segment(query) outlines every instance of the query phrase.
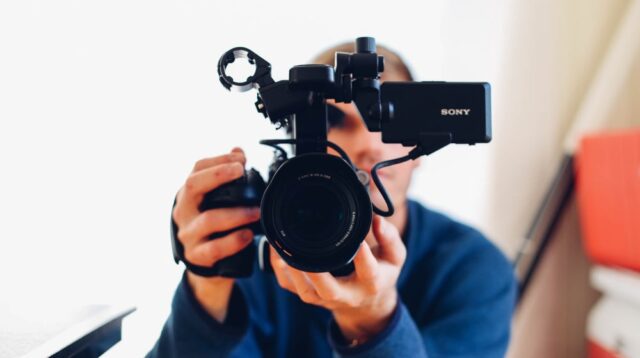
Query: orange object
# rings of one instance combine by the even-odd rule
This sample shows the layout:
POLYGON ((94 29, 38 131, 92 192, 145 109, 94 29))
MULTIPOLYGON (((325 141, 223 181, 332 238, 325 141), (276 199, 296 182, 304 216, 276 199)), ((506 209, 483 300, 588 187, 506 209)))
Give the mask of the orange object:
POLYGON ((609 350, 601 346, 596 342, 588 341, 587 346, 588 358, 621 358, 621 356, 616 353, 609 350))
POLYGON ((640 272, 640 128, 618 132, 597 134, 585 136, 581 141, 575 162, 577 195, 583 239, 587 253, 593 261, 606 265, 624 267, 640 272))

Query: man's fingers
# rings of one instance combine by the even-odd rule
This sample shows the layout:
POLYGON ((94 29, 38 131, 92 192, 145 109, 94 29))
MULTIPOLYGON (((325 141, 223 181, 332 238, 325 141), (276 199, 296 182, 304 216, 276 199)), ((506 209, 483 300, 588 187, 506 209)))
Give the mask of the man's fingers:
POLYGON ((238 230, 223 237, 198 244, 192 247, 187 247, 185 251, 185 258, 191 263, 196 265, 209 267, 218 261, 222 259, 237 253, 246 247, 252 240, 254 235, 252 231, 248 229, 238 230))
POLYGON ((373 232, 373 228, 370 228, 366 236, 364 241, 369 245, 369 247, 373 249, 374 247, 378 246, 378 244, 375 237, 373 232))
POLYGON ((239 226, 246 225, 259 219, 261 210, 257 207, 236 207, 234 208, 224 208, 207 210, 199 214, 185 226, 178 231, 178 237, 183 244, 190 243, 203 239, 216 232, 221 232, 229 230, 239 226))
POLYGON ((232 162, 213 166, 191 174, 187 179, 184 186, 184 195, 188 198, 193 198, 204 194, 224 184, 240 177, 244 174, 244 167, 242 163, 238 162, 232 162))
POLYGON ((237 148, 233 148, 231 152, 227 154, 208 158, 204 158, 196 162, 192 171, 194 173, 210 167, 222 164, 226 164, 234 162, 239 162, 244 166, 246 163, 246 158, 244 153, 241 148, 235 147, 237 148))
POLYGON ((392 264, 397 266, 403 264, 406 257, 406 249, 398 231, 395 226, 383 218, 377 215, 374 215, 373 224, 373 231, 379 246, 379 254, 380 258, 391 263, 392 264))
POLYGON ((365 241, 360 246, 360 247, 354 258, 354 263, 356 275, 359 281, 368 285, 372 285, 377 283, 379 272, 379 265, 369 246, 365 241))
POLYGON ((320 302, 320 298, 315 288, 307 278, 303 272, 296 269, 292 267, 287 267, 287 272, 296 289, 296 293, 303 302, 311 304, 316 304, 320 302))
POLYGON ((283 288, 299 296, 299 297, 304 303, 317 304, 320 300, 320 298, 314 287, 301 271, 289 266, 279 255, 274 249, 270 248, 270 259, 278 284, 283 288))
POLYGON ((273 248, 269 247, 270 253, 270 262, 271 264, 278 283, 282 288, 287 290, 295 294, 295 287, 288 274, 286 270, 287 265, 273 248))
POLYGON ((240 177, 244 174, 244 168, 242 164, 238 162, 220 164, 191 174, 178 194, 178 200, 173 212, 174 219, 179 226, 183 226, 187 222, 193 219, 199 213, 198 208, 204 194, 224 184, 240 177))
POLYGON ((342 288, 339 283, 331 274, 326 272, 320 273, 316 273, 306 272, 305 275, 311 283, 314 286, 319 297, 327 301, 338 301, 342 299, 342 288))

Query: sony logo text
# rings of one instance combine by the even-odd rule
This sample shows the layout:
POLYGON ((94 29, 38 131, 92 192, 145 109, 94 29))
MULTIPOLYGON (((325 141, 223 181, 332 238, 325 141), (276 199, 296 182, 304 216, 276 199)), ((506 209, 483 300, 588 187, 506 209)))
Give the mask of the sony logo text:
POLYGON ((444 116, 468 116, 470 113, 471 109, 448 109, 445 108, 441 109, 441 115, 444 116))

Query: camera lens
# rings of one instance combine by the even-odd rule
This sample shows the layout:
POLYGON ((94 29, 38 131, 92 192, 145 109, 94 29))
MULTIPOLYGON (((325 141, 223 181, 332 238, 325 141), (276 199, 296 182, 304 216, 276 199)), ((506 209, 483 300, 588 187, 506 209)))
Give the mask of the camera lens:
POLYGON ((339 195, 335 189, 325 185, 321 183, 304 184, 299 185, 290 192, 287 196, 288 205, 285 207, 283 219, 283 223, 300 242, 309 247, 320 246, 323 242, 339 233, 346 220, 346 206, 344 201, 340 200, 339 195))
POLYGON ((316 272, 334 271, 343 267, 351 261, 370 227, 372 218, 371 203, 367 190, 359 181, 353 169, 342 158, 322 153, 311 153, 294 157, 283 164, 274 175, 266 190, 261 204, 263 229, 270 243, 291 266, 305 271, 316 272))

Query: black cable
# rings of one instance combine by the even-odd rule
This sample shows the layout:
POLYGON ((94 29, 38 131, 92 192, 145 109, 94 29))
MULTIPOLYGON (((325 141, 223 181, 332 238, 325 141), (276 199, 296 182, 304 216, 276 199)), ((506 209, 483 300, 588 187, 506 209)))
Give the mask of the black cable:
POLYGON ((286 159, 288 158, 288 155, 286 151, 276 143, 274 143, 270 142, 275 140, 263 140, 258 143, 268 146, 269 146, 275 149, 280 152, 282 156, 286 159))
POLYGON ((402 163, 409 160, 414 159, 409 155, 405 156, 380 162, 374 165, 371 171, 371 175, 373 180, 381 194, 385 202, 387 207, 387 211, 383 211, 374 204, 373 207, 373 211, 380 216, 389 217, 393 215, 395 211, 393 204, 388 195, 378 175, 377 171, 382 168, 402 163))
POLYGON ((343 149, 333 142, 327 141, 327 146, 331 147, 333 149, 340 154, 342 158, 346 160, 349 165, 356 170, 357 170, 357 168, 350 159, 346 152, 343 149))
MULTIPOLYGON (((313 142, 317 142, 322 143, 321 141, 308 140, 294 139, 270 139, 258 141, 260 142, 258 143, 276 148, 286 154, 282 148, 276 145, 279 144, 292 144, 313 142)), ((355 170, 357 169, 345 151, 335 143, 329 141, 325 141, 324 144, 329 147, 333 149, 355 170)))
POLYGON ((374 182, 381 194, 387 206, 387 211, 384 211, 373 204, 373 211, 380 216, 388 217, 393 215, 395 211, 393 204, 388 195, 378 175, 377 171, 382 168, 402 163, 410 160, 414 160, 419 157, 424 153, 421 147, 417 146, 410 151, 406 156, 401 157, 380 162, 374 165, 371 171, 371 175, 374 182))

